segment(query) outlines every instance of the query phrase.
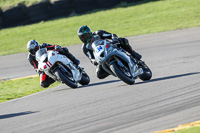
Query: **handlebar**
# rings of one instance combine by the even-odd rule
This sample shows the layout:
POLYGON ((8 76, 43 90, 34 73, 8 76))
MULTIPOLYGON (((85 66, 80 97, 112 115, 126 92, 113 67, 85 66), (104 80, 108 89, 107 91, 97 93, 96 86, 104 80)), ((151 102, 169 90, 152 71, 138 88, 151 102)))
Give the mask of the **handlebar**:
POLYGON ((112 42, 111 45, 114 47, 119 47, 117 46, 121 44, 119 42, 115 43, 112 42))

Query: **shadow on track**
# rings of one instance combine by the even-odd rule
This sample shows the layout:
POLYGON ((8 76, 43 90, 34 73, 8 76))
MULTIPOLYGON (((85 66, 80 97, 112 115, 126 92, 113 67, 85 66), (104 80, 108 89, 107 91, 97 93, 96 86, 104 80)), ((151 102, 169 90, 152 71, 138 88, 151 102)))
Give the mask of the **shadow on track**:
MULTIPOLYGON (((193 75, 200 74, 200 72, 192 72, 194 73, 189 73, 177 75, 170 76, 158 78, 149 80, 150 81, 144 81, 137 83, 135 83, 135 85, 140 84, 148 83, 153 82, 165 80, 177 78, 188 76, 193 75)), ((97 83, 93 83, 86 86, 81 86, 78 88, 82 88, 87 87, 100 85, 112 83, 122 81, 120 80, 113 80, 111 81, 106 81, 97 83)))
POLYGON ((102 82, 94 83, 84 86, 77 87, 80 88, 88 87, 101 85, 112 83, 122 81, 120 80, 113 80, 109 81, 106 81, 102 82))
POLYGON ((10 114, 0 115, 0 119, 5 119, 19 116, 31 114, 39 112, 40 111, 31 112, 33 111, 25 111, 27 112, 14 113, 10 114))
MULTIPOLYGON (((109 81, 105 81, 96 83, 92 83, 88 85, 82 86, 78 86, 80 87, 74 89, 78 89, 83 88, 94 86, 102 85, 112 83, 122 81, 120 80, 113 80, 109 81)), ((71 88, 66 88, 58 90, 53 91, 53 92, 62 91, 70 89, 73 89, 71 88)))
POLYGON ((165 80, 177 78, 188 76, 198 74, 200 74, 200 72, 192 72, 194 73, 189 73, 177 75, 164 77, 153 79, 152 79, 148 81, 141 82, 137 83, 134 84, 138 85, 136 84, 141 84, 153 82, 165 80))
MULTIPOLYGON (((189 73, 177 75, 164 77, 153 79, 152 79, 148 81, 144 81, 137 83, 133 84, 136 85, 148 83, 159 81, 171 79, 183 77, 197 74, 200 74, 200 72, 192 72, 194 73, 189 73)), ((105 81, 96 83, 92 83, 88 85, 83 86, 79 86, 79 87, 75 89, 78 89, 88 87, 102 85, 112 83, 122 81, 120 80, 112 80, 110 81, 105 81)), ((65 90, 72 89, 70 88, 66 89, 65 87, 64 89, 62 89, 54 91, 55 92, 65 90)), ((126 84, 124 85, 119 85, 122 86, 130 86, 126 84)))

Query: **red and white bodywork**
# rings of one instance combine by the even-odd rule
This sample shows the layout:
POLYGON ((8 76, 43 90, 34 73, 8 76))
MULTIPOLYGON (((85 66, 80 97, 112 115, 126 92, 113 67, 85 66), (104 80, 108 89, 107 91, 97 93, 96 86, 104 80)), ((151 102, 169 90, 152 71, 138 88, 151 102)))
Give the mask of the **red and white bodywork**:
POLYGON ((55 80, 57 80, 57 77, 50 71, 53 66, 57 63, 58 64, 60 63, 66 67, 69 67, 70 71, 71 70, 73 77, 73 79, 77 82, 81 80, 81 76, 82 76, 80 72, 74 65, 70 59, 69 59, 64 55, 59 54, 57 51, 47 51, 44 47, 42 50, 41 48, 39 54, 37 51, 36 56, 36 58, 38 62, 38 68, 40 71, 44 71, 47 75, 55 80))

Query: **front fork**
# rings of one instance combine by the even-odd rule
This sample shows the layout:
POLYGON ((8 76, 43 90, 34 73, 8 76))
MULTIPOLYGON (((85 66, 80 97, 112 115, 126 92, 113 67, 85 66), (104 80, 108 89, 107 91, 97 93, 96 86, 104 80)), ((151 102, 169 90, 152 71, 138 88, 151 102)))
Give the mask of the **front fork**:
MULTIPOLYGON (((132 61, 131 58, 128 64, 129 70, 133 78, 134 77, 135 78, 139 75, 143 74, 143 69, 138 67, 138 65, 136 65, 136 60, 132 61)), ((116 61, 117 59, 117 61, 119 65, 119 66, 124 67, 123 63, 115 56, 113 57, 116 61)))
POLYGON ((59 67, 60 68, 61 68, 63 72, 65 72, 68 76, 73 77, 71 74, 72 73, 69 73, 66 69, 61 63, 57 63, 59 67))
POLYGON ((140 75, 144 73, 143 69, 138 67, 137 63, 136 63, 137 61, 137 60, 131 57, 130 56, 131 60, 131 64, 136 64, 135 65, 133 65, 134 69, 133 70, 135 78, 140 75))

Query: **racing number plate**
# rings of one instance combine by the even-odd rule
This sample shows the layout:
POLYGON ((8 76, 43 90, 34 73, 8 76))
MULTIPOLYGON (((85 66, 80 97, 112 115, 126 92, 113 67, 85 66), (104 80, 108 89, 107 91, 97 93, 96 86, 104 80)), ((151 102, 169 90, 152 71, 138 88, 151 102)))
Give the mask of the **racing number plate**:
POLYGON ((96 53, 99 53, 102 49, 103 51, 103 47, 100 45, 101 46, 97 46, 96 49, 96 53))

